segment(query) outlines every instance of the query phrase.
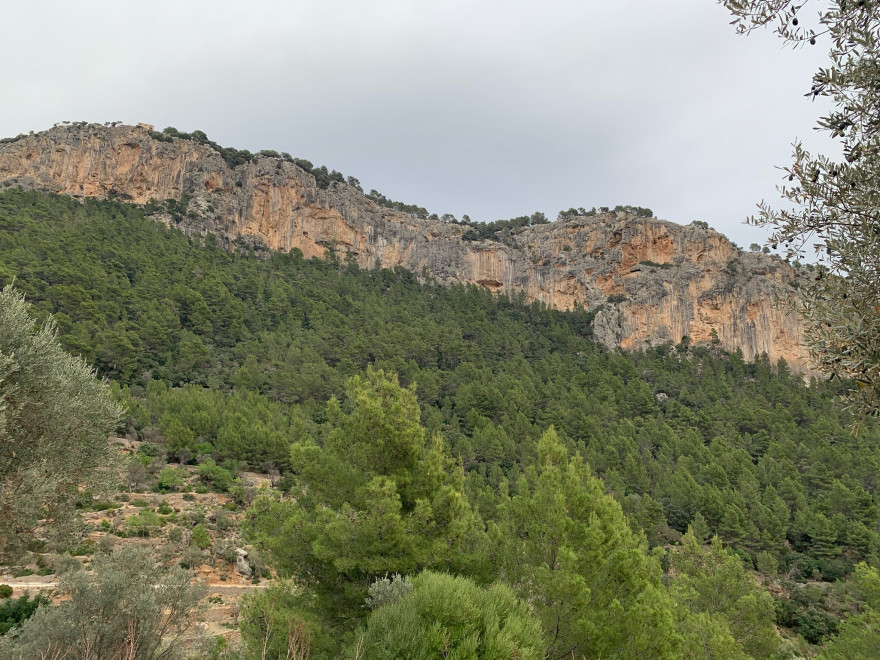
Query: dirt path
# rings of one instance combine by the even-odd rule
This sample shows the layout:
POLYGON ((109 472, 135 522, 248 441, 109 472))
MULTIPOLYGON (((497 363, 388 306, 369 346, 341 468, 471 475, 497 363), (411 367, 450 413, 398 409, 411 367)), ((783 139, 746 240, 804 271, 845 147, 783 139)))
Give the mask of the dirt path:
POLYGON ((4 576, 0 576, 0 583, 7 584, 13 588, 13 595, 16 596, 26 592, 37 590, 51 590, 57 588, 58 584, 55 576, 36 577, 30 576, 24 578, 13 578, 4 576))
MULTIPOLYGON (((53 575, 44 579, 11 578, 7 579, 0 577, 0 583, 7 584, 13 588, 14 595, 24 592, 56 589, 59 584, 53 575)), ((240 595, 253 590, 262 590, 268 588, 271 583, 265 581, 258 584, 229 584, 219 581, 209 583, 201 582, 207 593, 221 593, 231 595, 240 595)))

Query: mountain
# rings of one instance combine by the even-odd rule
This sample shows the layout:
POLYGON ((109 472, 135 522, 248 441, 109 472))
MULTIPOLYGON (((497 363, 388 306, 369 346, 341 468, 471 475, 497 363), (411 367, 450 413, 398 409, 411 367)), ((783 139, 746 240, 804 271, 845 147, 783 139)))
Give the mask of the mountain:
POLYGON ((470 283, 565 310, 578 305, 596 312, 593 336, 606 345, 633 349, 687 338, 694 343, 717 341, 728 351, 740 349, 747 360, 765 352, 772 361, 782 358, 803 369, 807 364, 800 320, 778 304, 796 294, 800 273, 777 257, 740 250, 721 234, 699 223, 686 226, 623 212, 573 216, 560 221, 498 232, 489 240, 476 238, 468 225, 426 219, 381 205, 353 185, 308 171, 310 164, 271 152, 251 153, 220 148, 200 132, 185 134, 158 133, 145 124, 109 126, 81 122, 0 141, 0 186, 44 190, 79 197, 110 197, 147 205, 157 219, 177 224, 189 235, 212 232, 228 245, 251 242, 282 252, 297 248, 307 257, 324 256, 331 250, 365 268, 401 266, 444 283, 470 283))

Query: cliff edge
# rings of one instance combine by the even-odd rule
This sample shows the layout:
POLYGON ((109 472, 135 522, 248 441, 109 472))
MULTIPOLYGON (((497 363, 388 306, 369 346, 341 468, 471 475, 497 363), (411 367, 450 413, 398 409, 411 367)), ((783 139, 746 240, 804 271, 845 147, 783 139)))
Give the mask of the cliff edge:
POLYGON ((689 337, 692 343, 716 341, 729 351, 741 349, 747 360, 765 352, 773 362, 781 357, 803 370, 807 365, 800 319, 777 303, 796 294, 798 272, 775 256, 740 251, 727 238, 711 229, 619 213, 586 216, 513 230, 501 240, 464 240, 467 226, 418 218, 379 205, 346 183, 334 182, 322 190, 313 175, 285 159, 261 156, 233 167, 211 145, 188 139, 163 137, 144 126, 114 126, 80 123, 0 141, 0 186, 20 186, 80 197, 114 197, 135 203, 184 201, 186 208, 179 218, 180 228, 190 234, 212 232, 230 241, 250 236, 274 250, 300 249, 306 257, 323 256, 332 248, 343 258, 350 254, 363 268, 402 266, 417 273, 427 273, 442 283, 472 283, 563 309, 576 305, 599 310, 594 321, 595 337, 605 345, 634 349, 689 337))

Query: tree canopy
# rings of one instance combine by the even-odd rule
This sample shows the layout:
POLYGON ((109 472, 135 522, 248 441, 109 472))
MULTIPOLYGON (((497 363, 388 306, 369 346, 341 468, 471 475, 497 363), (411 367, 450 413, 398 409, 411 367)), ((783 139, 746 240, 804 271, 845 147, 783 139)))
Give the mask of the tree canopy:
MULTIPOLYGON (((816 648, 872 619, 867 607, 844 605, 833 583, 849 579, 859 561, 875 567, 880 553, 878 490, 880 431, 869 419, 857 437, 847 431, 854 418, 837 404, 848 383, 813 379, 808 385, 784 363, 726 353, 717 346, 665 345, 628 353, 606 350, 591 341, 592 310, 559 311, 470 287, 442 287, 401 269, 362 270, 343 255, 305 260, 300 253, 270 254, 235 244, 221 250, 213 237, 189 236, 146 218, 142 209, 116 201, 75 200, 31 191, 7 190, 0 197, 0 278, 25 290, 33 319, 56 319, 60 344, 93 363, 127 409, 123 432, 142 443, 127 480, 134 489, 179 490, 188 471, 201 489, 227 493, 230 506, 245 507, 252 497, 234 476, 244 468, 268 471, 275 486, 256 495, 243 530, 278 574, 294 576, 299 590, 274 590, 245 609, 248 649, 269 635, 281 658, 288 643, 311 640, 312 658, 337 657, 371 616, 365 599, 388 572, 413 578, 424 570, 454 574, 480 587, 503 581, 533 608, 551 649, 579 648, 608 656, 619 645, 635 654, 733 657, 770 652, 772 625, 816 648), (556 627, 555 612, 575 613, 556 627), (724 545, 705 545, 716 534, 724 545)), ((121 530, 136 536, 157 533, 162 514, 144 509, 121 530)), ((211 540, 199 530, 191 549, 211 540)))
POLYGON ((552 427, 539 440, 537 465, 526 470, 517 488, 519 494, 500 504, 499 521, 492 534, 502 577, 533 607, 549 636, 546 658, 556 660, 571 657, 633 658, 638 657, 675 658, 679 640, 674 632, 673 603, 661 585, 660 564, 647 554, 647 543, 629 528, 620 505, 604 492, 603 483, 595 478, 579 456, 569 457, 552 427))
POLYGON ((111 457, 107 437, 122 416, 122 408, 114 401, 108 387, 82 359, 69 355, 61 348, 52 323, 38 325, 22 294, 9 285, 0 292, 0 559, 13 554, 36 535, 41 519, 44 534, 62 534, 73 512, 73 500, 79 488, 98 488, 113 481, 111 457))
POLYGON ((96 555, 89 573, 82 569, 69 571, 61 579, 60 590, 66 597, 59 605, 41 607, 10 636, 0 639, 0 657, 16 660, 30 660, 34 658, 70 658, 74 660, 94 660, 108 658, 127 658, 133 660, 171 660, 184 657, 183 634, 196 623, 201 588, 191 583, 191 574, 179 568, 167 569, 156 564, 147 549, 136 546, 124 546, 109 554, 96 555))

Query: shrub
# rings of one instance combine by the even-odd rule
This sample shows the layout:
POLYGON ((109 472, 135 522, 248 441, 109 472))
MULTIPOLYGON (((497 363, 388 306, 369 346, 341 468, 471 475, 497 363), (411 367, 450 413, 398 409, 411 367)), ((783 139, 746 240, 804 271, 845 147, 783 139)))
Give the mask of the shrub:
POLYGON ((373 610, 386 605, 392 605, 407 595, 412 591, 412 582, 407 578, 403 577, 399 574, 395 574, 389 579, 387 576, 377 580, 370 585, 369 590, 369 596, 366 601, 368 606, 373 610))
MULTIPOLYGON (((38 607, 48 602, 46 598, 40 595, 32 599, 26 594, 16 599, 6 600, 0 605, 0 635, 3 635, 19 625, 33 615, 36 611, 38 607)), ((11 595, 11 587, 8 585, 0 585, 0 593, 3 593, 2 587, 8 587, 11 595)))
POLYGON ((94 554, 96 548, 95 544, 89 541, 86 541, 78 544, 69 550, 69 554, 72 556, 82 556, 94 554))
POLYGON ((233 539, 228 538, 216 539, 212 546, 212 553, 213 555, 230 563, 235 563, 236 559, 236 544, 233 539))
POLYGON ((163 522, 161 518, 155 512, 148 510, 143 510, 137 514, 128 518, 126 522, 127 526, 132 534, 142 537, 148 537, 156 530, 162 526, 163 522))
POLYGON ((159 445, 149 442, 142 442, 138 449, 138 454, 140 454, 152 458, 157 456, 161 454, 163 450, 159 445))
POLYGON ((215 523, 217 531, 225 531, 233 528, 235 524, 231 516, 226 512, 221 510, 216 513, 216 519, 215 523))
POLYGON ((193 547, 189 547, 181 554, 180 565, 185 568, 194 568, 202 564, 204 557, 202 552, 197 548, 193 547))
POLYGON ((6 584, 0 584, 0 599, 6 599, 11 597, 13 593, 13 589, 10 585, 6 584))
POLYGON ((74 570, 65 574, 61 581, 61 591, 68 598, 56 607, 38 607, 32 616, 21 624, 17 636, 0 640, 0 657, 29 658, 67 657, 72 658, 111 658, 136 657, 140 660, 180 657, 178 650, 162 639, 177 640, 197 619, 195 615, 201 593, 190 581, 190 575, 178 569, 167 570, 157 565, 146 548, 126 546, 108 555, 97 555, 92 564, 93 571, 74 570), (131 655, 131 648, 137 649, 137 656, 131 655))
POLYGON ((116 542, 114 537, 110 535, 105 535, 98 540, 97 546, 100 551, 106 554, 110 553, 114 548, 116 546, 116 542))
MULTIPOLYGON (((393 603, 378 608, 370 616, 357 644, 361 647, 364 657, 373 659, 423 657, 500 657, 538 660, 543 658, 547 647, 541 625, 524 602, 519 600, 508 586, 499 583, 483 589, 467 578, 429 572, 425 572, 412 580, 412 590, 393 603)), ((397 580, 386 585, 390 589, 397 580)))
POLYGON ((254 488, 245 486, 239 479, 236 479, 234 483, 230 487, 228 491, 234 503, 238 505, 249 505, 256 495, 256 492, 254 488))
POLYGON ((202 524, 198 524, 193 530, 192 535, 192 544, 201 550, 207 549, 211 544, 211 538, 209 532, 202 524))
POLYGON ((199 466, 198 471, 199 478, 202 482, 211 486, 218 492, 226 492, 229 488, 233 481, 233 474, 228 470, 216 464, 214 460, 209 458, 199 466))
POLYGON ((178 468, 170 466, 164 466, 159 474, 157 488, 163 492, 176 491, 182 489, 184 485, 184 472, 178 468))

